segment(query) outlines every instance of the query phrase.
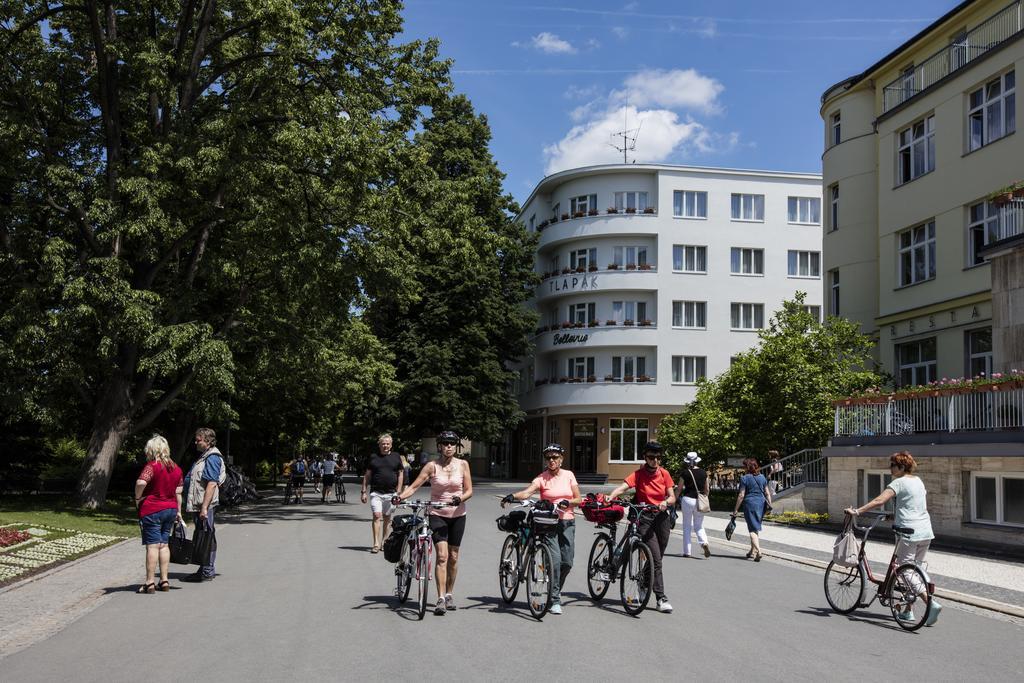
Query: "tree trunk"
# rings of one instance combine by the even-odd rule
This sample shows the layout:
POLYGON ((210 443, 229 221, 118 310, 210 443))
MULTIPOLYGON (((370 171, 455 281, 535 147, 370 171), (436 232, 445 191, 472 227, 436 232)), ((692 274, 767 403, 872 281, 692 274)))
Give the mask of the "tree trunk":
POLYGON ((82 474, 77 488, 76 503, 83 508, 96 509, 105 503, 115 461, 120 448, 130 431, 132 409, 130 397, 131 384, 122 373, 115 373, 109 380, 96 409, 82 474))

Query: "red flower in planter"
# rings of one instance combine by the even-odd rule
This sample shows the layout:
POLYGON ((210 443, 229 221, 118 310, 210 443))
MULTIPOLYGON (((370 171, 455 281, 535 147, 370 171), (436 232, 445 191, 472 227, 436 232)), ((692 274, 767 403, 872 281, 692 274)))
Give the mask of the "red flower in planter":
POLYGON ((589 266, 588 267, 588 271, 593 272, 597 271, 599 269, 597 265, 593 264, 589 266))
POLYGON ((623 377, 623 381, 628 382, 634 382, 634 376, 630 375, 626 375, 623 377))
POLYGON ((645 214, 653 214, 657 211, 652 207, 648 207, 643 210, 644 215, 645 214))
POLYGON ((24 531, 6 528, 0 528, 0 548, 14 545, 28 540, 32 537, 30 534, 24 531))
POLYGON ((573 218, 580 218, 585 216, 585 212, 581 211, 577 211, 573 214, 573 218))
POLYGON ((625 211, 625 213, 630 214, 635 214, 637 210, 635 209, 637 208, 626 208, 625 211))
POLYGON ((567 321, 561 324, 562 329, 568 329, 572 327, 574 323, 567 321))
POLYGON ((610 270, 616 270, 620 267, 619 266, 618 264, 612 263, 613 264, 608 264, 607 269, 610 270))
POLYGON ((625 270, 635 270, 637 269, 637 265, 633 263, 627 263, 625 268, 627 269, 625 270))
POLYGON ((596 209, 590 209, 587 213, 588 216, 595 216, 599 215, 599 211, 596 209))
POLYGON ((600 324, 598 320, 591 320, 588 325, 590 327, 596 327, 600 324))
POLYGON ((583 273, 587 271, 585 267, 581 265, 576 267, 575 272, 579 273, 583 273))
POLYGON ((614 376, 610 374, 604 376, 604 381, 609 382, 613 381, 614 380, 614 376))
POLYGON ((563 220, 568 220, 570 217, 571 216, 567 213, 562 213, 560 219, 563 220))
POLYGON ((587 382, 591 383, 596 382, 596 376, 592 375, 591 375, 587 377, 587 382))
POLYGON ((623 325, 626 326, 632 326, 634 325, 634 321, 630 319, 628 319, 623 321, 623 325))
POLYGON ((614 326, 618 323, 617 322, 616 320, 606 320, 605 325, 608 326, 614 326))
POLYGON ((652 270, 652 265, 650 264, 645 263, 643 264, 639 264, 638 269, 640 270, 647 271, 652 270))
POLYGON ((608 214, 617 214, 619 210, 613 207, 611 207, 606 210, 607 215, 608 214))

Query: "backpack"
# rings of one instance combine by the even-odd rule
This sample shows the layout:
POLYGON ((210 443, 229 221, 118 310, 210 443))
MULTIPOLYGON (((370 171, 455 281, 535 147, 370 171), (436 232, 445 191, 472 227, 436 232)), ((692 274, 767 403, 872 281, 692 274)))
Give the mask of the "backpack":
POLYGON ((300 475, 304 475, 306 471, 306 466, 304 460, 300 460, 296 462, 294 470, 295 474, 300 475))

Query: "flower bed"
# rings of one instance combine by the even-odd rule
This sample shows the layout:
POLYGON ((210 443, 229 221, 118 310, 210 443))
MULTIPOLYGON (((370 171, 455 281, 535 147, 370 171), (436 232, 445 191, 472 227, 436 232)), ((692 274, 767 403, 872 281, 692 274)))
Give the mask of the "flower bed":
POLYGON ((28 540, 32 537, 29 533, 15 529, 5 528, 0 528, 0 548, 5 548, 28 540))
POLYGON ((1008 373, 994 373, 989 376, 982 374, 972 378, 945 378, 923 385, 918 385, 889 389, 874 387, 850 396, 833 401, 833 405, 854 405, 874 403, 885 403, 892 400, 930 396, 935 397, 990 391, 1008 391, 1024 388, 1024 372, 1013 369, 1008 373))
POLYGON ((21 539, 5 545, 0 541, 0 585, 22 578, 37 572, 80 557, 122 540, 118 537, 38 525, 17 524, 0 527, 0 539, 21 539))

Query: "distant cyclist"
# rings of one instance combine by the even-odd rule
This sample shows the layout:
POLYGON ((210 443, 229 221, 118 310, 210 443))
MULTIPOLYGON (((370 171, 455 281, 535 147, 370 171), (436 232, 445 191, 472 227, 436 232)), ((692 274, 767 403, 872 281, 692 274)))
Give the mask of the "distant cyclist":
POLYGON ((468 462, 455 456, 461 440, 455 432, 446 429, 437 436, 439 458, 426 464, 414 482, 394 498, 396 502, 407 499, 429 479, 431 488, 431 501, 449 503, 454 506, 430 510, 430 524, 436 549, 436 579, 438 598, 434 611, 437 616, 457 608, 452 594, 457 574, 459 554, 466 523, 466 510, 465 503, 473 494, 470 468, 468 462))
POLYGON ((562 468, 564 450, 558 443, 552 443, 544 449, 543 456, 545 460, 546 468, 528 487, 518 492, 509 494, 502 500, 502 505, 518 500, 526 500, 539 490, 541 500, 549 501, 559 508, 559 519, 557 532, 545 535, 544 540, 551 554, 553 587, 551 592, 552 604, 548 613, 557 615, 563 613, 560 598, 561 589, 573 564, 574 554, 575 527, 572 506, 579 505, 582 501, 577 481, 572 472, 562 468))
POLYGON ((298 455, 290 464, 290 473, 293 492, 296 498, 296 502, 301 503, 303 499, 303 491, 308 469, 308 464, 304 456, 298 455))

